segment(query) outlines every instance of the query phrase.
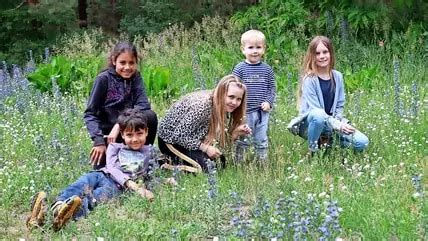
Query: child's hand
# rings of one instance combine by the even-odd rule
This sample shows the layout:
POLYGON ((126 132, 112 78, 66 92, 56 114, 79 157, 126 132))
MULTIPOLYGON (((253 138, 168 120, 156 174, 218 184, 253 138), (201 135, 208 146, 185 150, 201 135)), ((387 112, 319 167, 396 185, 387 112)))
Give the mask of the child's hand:
POLYGON ((342 132, 345 134, 351 134, 355 132, 355 128, 352 126, 346 123, 342 123, 340 130, 342 132))
POLYGON ((104 145, 98 145, 100 146, 96 146, 92 147, 90 154, 90 161, 91 165, 95 166, 100 165, 102 159, 106 151, 106 146, 104 145))
POLYGON ((252 130, 251 129, 247 124, 244 124, 237 127, 241 129, 242 127, 242 131, 247 135, 248 135, 252 134, 252 130))
POLYGON ((216 158, 220 156, 222 154, 220 150, 217 148, 213 146, 208 146, 207 151, 206 149, 206 154, 211 158, 216 158))
POLYGON ((154 199, 154 196, 152 192, 148 190, 143 186, 144 187, 141 187, 135 182, 131 180, 127 180, 129 181, 126 181, 125 186, 131 190, 136 192, 138 194, 143 198, 147 198, 150 202, 151 201, 154 199))
POLYGON ((271 107, 269 103, 267 102, 263 102, 261 105, 261 109, 266 112, 269 111, 270 111, 271 107))
POLYGON ((131 190, 136 191, 140 189, 139 185, 135 182, 131 180, 127 180, 129 181, 126 181, 125 186, 131 190))
POLYGON ((170 177, 172 178, 167 178, 165 179, 164 184, 167 184, 173 186, 177 186, 178 184, 177 182, 174 178, 170 177))
POLYGON ((120 132, 120 128, 118 124, 115 124, 107 137, 107 143, 110 144, 116 142, 117 136, 118 136, 120 132))
POLYGON ((240 124, 232 133, 232 139, 233 141, 240 137, 241 136, 247 135, 251 135, 252 133, 252 131, 250 127, 246 124, 240 124))
POLYGON ((150 191, 144 188, 140 188, 135 191, 143 198, 145 198, 149 201, 153 201, 154 199, 154 194, 150 191))

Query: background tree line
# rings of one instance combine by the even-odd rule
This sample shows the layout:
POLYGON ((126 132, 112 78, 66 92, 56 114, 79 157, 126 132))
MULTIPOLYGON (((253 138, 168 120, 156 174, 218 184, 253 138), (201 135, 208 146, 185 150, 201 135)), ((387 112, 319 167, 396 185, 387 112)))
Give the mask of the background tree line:
POLYGON ((102 28, 103 32, 111 36, 116 36, 123 34, 130 36, 140 35, 145 36, 149 33, 156 33, 168 26, 175 23, 181 23, 188 27, 196 21, 200 21, 204 15, 218 15, 223 16, 230 15, 237 10, 256 3, 258 0, 111 0, 107 1, 101 0, 65 0, 61 1, 51 0, 2 0, 0 7, 0 43, 0 60, 5 60, 12 63, 23 63, 27 58, 24 53, 32 49, 36 57, 42 54, 44 48, 52 46, 60 36, 87 28, 102 28))
POLYGON ((229 16, 252 5, 251 10, 239 12, 235 18, 244 28, 255 27, 275 33, 279 33, 288 28, 301 28, 305 31, 317 32, 321 29, 327 29, 327 33, 336 31, 362 38, 367 41, 378 40, 387 40, 393 33, 406 31, 410 25, 418 25, 421 29, 417 32, 424 32, 427 26, 428 4, 425 0, 323 0, 315 2, 311 1, 283 0, 111 0, 107 1, 101 0, 2 0, 0 11, 0 60, 5 60, 10 63, 24 63, 29 58, 25 54, 31 49, 36 57, 41 56, 45 47, 50 47, 57 43, 58 38, 64 35, 89 28, 100 28, 110 36, 126 35, 130 37, 139 36, 145 37, 150 33, 158 33, 170 25, 180 23, 188 27, 199 21, 206 15, 229 16), (283 11, 284 15, 277 15, 283 11))

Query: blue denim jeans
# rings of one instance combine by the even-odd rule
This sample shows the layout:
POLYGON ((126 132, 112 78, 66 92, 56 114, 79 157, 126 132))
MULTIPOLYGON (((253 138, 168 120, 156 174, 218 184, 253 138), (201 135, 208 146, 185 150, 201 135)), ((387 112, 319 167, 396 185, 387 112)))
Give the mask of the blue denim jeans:
POLYGON ((336 132, 334 133, 332 126, 327 122, 328 116, 323 109, 314 109, 309 112, 307 117, 300 126, 300 130, 299 135, 303 138, 308 140, 309 149, 312 151, 318 151, 318 141, 321 135, 333 137, 333 133, 338 139, 341 147, 351 147, 357 151, 362 151, 368 147, 369 140, 364 134, 357 130, 352 134, 347 134, 336 132))
POLYGON ((252 131, 252 138, 242 137, 236 141, 236 150, 235 157, 238 161, 242 160, 244 154, 252 142, 255 149, 256 153, 258 159, 263 160, 267 159, 268 140, 267 133, 268 129, 269 117, 270 113, 264 111, 260 109, 260 110, 251 113, 247 113, 246 120, 247 118, 247 123, 249 127, 252 131))
POLYGON ((111 199, 117 196, 122 193, 122 192, 117 183, 112 180, 109 176, 104 173, 100 171, 92 171, 81 176, 77 181, 65 188, 57 198, 56 201, 64 201, 69 198, 75 195, 79 196, 82 200, 82 205, 80 210, 76 214, 74 218, 78 218, 82 216, 86 216, 95 206, 99 202, 103 202, 111 199))

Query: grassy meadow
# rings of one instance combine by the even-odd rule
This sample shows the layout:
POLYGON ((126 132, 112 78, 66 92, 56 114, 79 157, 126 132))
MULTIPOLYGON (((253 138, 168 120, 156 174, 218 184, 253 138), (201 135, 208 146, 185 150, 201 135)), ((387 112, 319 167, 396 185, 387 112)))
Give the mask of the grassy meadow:
MULTIPOLYGON (((58 232, 54 232, 47 223, 43 229, 27 230, 25 220, 30 210, 30 199, 38 190, 48 191, 50 204, 63 188, 91 169, 88 159, 91 143, 82 119, 87 97, 87 91, 99 69, 93 66, 66 93, 59 88, 60 83, 53 83, 49 92, 42 92, 34 88, 26 78, 30 67, 23 70, 3 64, 0 75, 0 239, 38 239, 93 240, 100 237, 106 240, 141 239, 181 240, 204 239, 236 240, 257 238, 264 239, 301 240, 426 240, 428 227, 427 177, 428 173, 428 81, 427 54, 419 40, 404 34, 382 45, 378 43, 365 44, 333 38, 336 47, 337 69, 344 73, 347 91, 346 116, 359 129, 370 138, 368 151, 360 153, 334 147, 309 160, 304 158, 307 151, 307 142, 287 132, 286 125, 296 114, 295 95, 300 63, 309 39, 302 36, 292 51, 284 52, 282 46, 269 39, 266 61, 274 67, 278 87, 277 102, 271 116, 269 135, 269 162, 259 165, 253 161, 251 151, 245 162, 218 170, 213 169, 207 174, 195 175, 157 170, 160 176, 177 178, 179 185, 174 188, 154 183, 155 200, 151 203, 132 193, 127 193, 118 199, 99 206, 86 218, 70 223, 58 232)), ((230 22, 217 18, 208 18, 190 29, 173 26, 161 33, 135 42, 143 56, 140 66, 153 108, 160 118, 171 103, 182 95, 197 89, 214 87, 216 80, 229 73, 242 58, 239 48, 240 30, 230 22)), ((103 33, 69 36, 55 51, 69 61, 102 61, 106 56, 108 44, 98 44, 95 38, 103 33)), ((223 150, 231 160, 230 150, 223 150)))

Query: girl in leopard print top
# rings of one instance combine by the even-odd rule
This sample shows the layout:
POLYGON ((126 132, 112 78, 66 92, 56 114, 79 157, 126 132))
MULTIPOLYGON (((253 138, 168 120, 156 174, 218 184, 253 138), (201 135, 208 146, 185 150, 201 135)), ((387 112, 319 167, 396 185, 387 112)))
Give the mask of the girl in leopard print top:
POLYGON ((250 134, 251 130, 244 122, 244 114, 246 110, 246 87, 239 78, 233 75, 227 75, 221 79, 214 90, 207 90, 194 92, 187 95, 182 98, 170 107, 165 116, 160 122, 158 130, 158 139, 161 152, 174 158, 176 156, 166 147, 165 143, 171 144, 178 150, 198 162, 205 171, 206 169, 205 159, 209 158, 213 159, 218 157, 223 153, 213 144, 218 143, 221 148, 225 147, 233 142, 240 136, 250 134), (231 116, 229 122, 227 116, 228 112, 231 116))

